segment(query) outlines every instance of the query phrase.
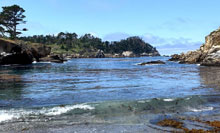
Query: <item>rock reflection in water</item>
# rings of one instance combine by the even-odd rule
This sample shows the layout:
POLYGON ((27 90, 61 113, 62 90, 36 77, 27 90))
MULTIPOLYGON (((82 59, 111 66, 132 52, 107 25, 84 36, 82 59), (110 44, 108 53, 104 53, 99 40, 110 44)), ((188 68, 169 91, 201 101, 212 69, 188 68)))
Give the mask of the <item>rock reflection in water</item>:
POLYGON ((22 79, 20 75, 10 74, 3 73, 5 74, 0 74, 0 99, 2 100, 7 99, 7 100, 11 99, 11 100, 15 99, 19 99, 21 98, 22 90, 22 89, 24 85, 22 81, 22 79))
POLYGON ((220 91, 220 67, 200 67, 200 69, 199 67, 200 71, 201 83, 205 85, 205 86, 209 88, 213 88, 220 91))

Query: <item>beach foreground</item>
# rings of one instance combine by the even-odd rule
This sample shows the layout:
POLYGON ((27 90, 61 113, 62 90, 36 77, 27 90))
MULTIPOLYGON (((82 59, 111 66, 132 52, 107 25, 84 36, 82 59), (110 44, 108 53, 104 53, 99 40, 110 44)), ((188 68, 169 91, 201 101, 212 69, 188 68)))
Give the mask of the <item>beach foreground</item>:
POLYGON ((193 64, 181 64, 174 62, 168 61, 169 57, 138 57, 136 58, 114 58, 92 59, 73 59, 63 64, 51 63, 37 63, 30 65, 23 65, 1 66, 0 70, 1 86, 0 105, 1 103, 0 116, 0 132, 72 132, 159 132, 182 131, 186 129, 201 129, 205 131, 213 130, 217 127, 212 127, 207 121, 220 121, 220 109, 219 102, 220 98, 219 87, 219 82, 220 67, 206 67, 193 64), (153 64, 139 65, 140 63, 154 61, 162 60, 160 64, 153 64), (166 120, 175 120, 173 121, 165 121, 169 124, 157 124, 161 121, 166 120), (176 127, 175 123, 181 125, 176 127))

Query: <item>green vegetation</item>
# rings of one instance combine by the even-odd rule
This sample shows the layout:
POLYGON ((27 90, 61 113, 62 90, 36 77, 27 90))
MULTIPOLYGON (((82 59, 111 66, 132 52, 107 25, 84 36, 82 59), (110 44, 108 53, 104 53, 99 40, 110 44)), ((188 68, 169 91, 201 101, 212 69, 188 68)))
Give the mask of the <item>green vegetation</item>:
POLYGON ((37 35, 25 37, 18 37, 20 38, 16 37, 21 34, 21 31, 26 31, 27 29, 26 28, 22 29, 23 30, 17 28, 18 25, 26 23, 26 21, 24 21, 25 15, 23 15, 25 11, 24 9, 17 5, 14 5, 10 6, 2 7, 2 12, 0 12, 0 37, 9 37, 14 40, 17 39, 28 42, 33 43, 38 43, 46 45, 51 47, 52 49, 52 53, 58 54, 67 53, 71 54, 76 53, 85 55, 90 53, 94 53, 98 51, 98 50, 102 50, 105 53, 112 54, 116 54, 114 53, 120 54, 125 51, 131 51, 135 54, 138 55, 142 53, 150 53, 157 52, 155 48, 153 48, 150 44, 146 43, 140 38, 136 36, 127 38, 127 39, 116 42, 109 42, 107 41, 103 42, 100 38, 92 36, 91 34, 84 34, 86 35, 80 37, 75 33, 65 33, 61 32, 57 35, 56 36, 52 35, 37 35))
POLYGON ((47 36, 41 35, 37 35, 25 37, 20 37, 19 39, 24 41, 28 41, 28 42, 45 44, 46 45, 52 47, 52 52, 55 53, 76 53, 83 54, 88 53, 95 52, 98 50, 102 50, 106 53, 114 54, 115 53, 119 53, 119 54, 125 51, 131 51, 136 54, 147 53, 155 52, 157 50, 154 48, 149 44, 144 42, 141 38, 136 36, 134 37, 130 37, 124 40, 111 42, 105 41, 103 41, 99 38, 95 37, 90 34, 84 34, 86 35, 80 37, 75 33, 66 33, 60 32, 57 36, 51 35, 45 35, 47 36))
POLYGON ((17 35, 21 34, 21 31, 26 31, 27 29, 25 28, 21 30, 19 29, 17 29, 17 27, 19 24, 23 24, 27 22, 23 20, 26 16, 22 14, 26 11, 24 9, 17 5, 13 5, 11 6, 2 7, 3 11, 0 14, 0 32, 3 37, 5 33, 7 33, 9 34, 11 39, 16 39, 17 35))

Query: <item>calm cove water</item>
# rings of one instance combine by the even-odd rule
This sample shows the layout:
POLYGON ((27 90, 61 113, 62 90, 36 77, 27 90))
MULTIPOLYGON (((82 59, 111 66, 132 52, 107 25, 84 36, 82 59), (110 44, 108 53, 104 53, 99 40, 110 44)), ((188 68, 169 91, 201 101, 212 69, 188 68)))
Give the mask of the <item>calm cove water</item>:
POLYGON ((11 82, 1 82, 0 91, 0 121, 1 125, 19 122, 28 122, 33 125, 46 124, 53 125, 81 123, 134 124, 139 124, 144 123, 162 115, 173 115, 180 114, 183 116, 207 116, 220 115, 220 106, 219 102, 220 98, 220 68, 216 67, 204 67, 197 65, 179 64, 175 62, 169 62, 167 57, 143 57, 139 58, 115 58, 93 59, 73 59, 63 64, 49 63, 36 63, 32 65, 24 66, 0 66, 0 74, 7 74, 19 76, 19 80, 11 82), (167 63, 164 65, 148 65, 142 66, 136 64, 154 60, 161 60, 167 63))

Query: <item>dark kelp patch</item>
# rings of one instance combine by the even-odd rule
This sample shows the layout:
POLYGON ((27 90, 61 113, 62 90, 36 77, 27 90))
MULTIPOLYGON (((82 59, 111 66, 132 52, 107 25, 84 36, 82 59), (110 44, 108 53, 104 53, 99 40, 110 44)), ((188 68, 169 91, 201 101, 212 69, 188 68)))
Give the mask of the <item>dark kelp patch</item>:
MULTIPOLYGON (((194 119, 190 119, 188 120, 195 121, 201 123, 206 124, 214 128, 209 130, 199 129, 189 129, 185 127, 184 128, 184 123, 180 121, 172 119, 165 119, 160 121, 156 124, 163 127, 170 127, 183 130, 186 133, 215 133, 220 132, 220 121, 203 121, 194 119)), ((185 118, 184 120, 186 120, 185 118)))

